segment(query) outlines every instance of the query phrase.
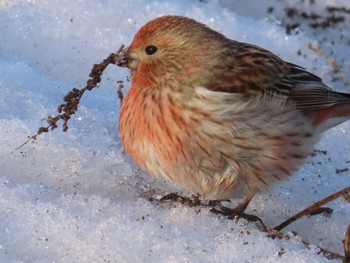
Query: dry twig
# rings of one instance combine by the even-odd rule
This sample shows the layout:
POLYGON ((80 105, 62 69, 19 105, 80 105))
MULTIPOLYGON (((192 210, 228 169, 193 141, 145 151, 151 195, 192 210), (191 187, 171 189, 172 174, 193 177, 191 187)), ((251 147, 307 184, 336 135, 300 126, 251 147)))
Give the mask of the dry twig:
MULTIPOLYGON (((85 87, 81 89, 74 88, 70 91, 63 97, 64 103, 58 106, 57 110, 59 114, 53 117, 49 115, 46 119, 48 125, 39 128, 36 134, 28 137, 28 140, 14 150, 19 149, 28 143, 37 139, 37 137, 43 133, 46 133, 57 128, 57 123, 59 120, 63 120, 63 130, 65 133, 68 129, 68 122, 72 115, 73 115, 77 112, 79 103, 81 98, 86 90, 90 91, 97 86, 98 83, 101 82, 101 77, 104 71, 109 64, 116 64, 120 54, 124 48, 124 45, 122 45, 117 52, 111 54, 99 64, 94 64, 89 76, 90 77, 87 81, 85 87)), ((118 81, 119 86, 118 89, 118 96, 121 102, 123 96, 121 90, 123 87, 123 81, 118 81)))
MULTIPOLYGON (((161 199, 156 199, 152 197, 148 197, 148 200, 157 204, 164 203, 164 202, 179 203, 182 205, 190 207, 204 207, 212 209, 221 201, 212 201, 206 202, 200 199, 199 196, 183 197, 176 193, 165 194, 161 199)), ((350 263, 350 261, 346 261, 350 255, 350 226, 349 226, 344 242, 344 247, 345 257, 339 254, 318 246, 317 247, 319 250, 318 254, 323 254, 326 258, 332 260, 334 259, 342 261, 346 263, 350 263)), ((348 187, 323 199, 311 206, 296 215, 303 214, 297 217, 293 216, 293 221, 298 220, 301 216, 310 214, 319 209, 323 205, 339 197, 344 195, 350 191, 350 187, 348 187)), ((271 228, 262 223, 262 221, 256 221, 259 230, 263 232, 267 233, 268 237, 281 239, 284 238, 289 239, 291 234, 286 234, 280 231, 284 226, 279 229, 277 228, 279 227, 287 222, 291 223, 289 219, 281 224, 277 227, 271 228)), ((309 248, 311 244, 303 239, 302 241, 303 245, 307 248, 309 248)), ((292 232, 296 237, 297 233, 292 231, 292 232)), ((154 195, 154 189, 152 193, 148 193, 149 194, 154 195)))
POLYGON ((350 263, 350 225, 349 225, 346 233, 344 239, 343 243, 344 247, 344 254, 345 256, 344 263, 350 263))
POLYGON ((274 227, 275 230, 279 231, 281 230, 290 224, 294 222, 302 217, 306 215, 310 215, 311 214, 317 210, 322 206, 350 192, 350 186, 349 186, 319 201, 310 206, 296 214, 291 217, 287 220, 278 225, 279 226, 274 227))

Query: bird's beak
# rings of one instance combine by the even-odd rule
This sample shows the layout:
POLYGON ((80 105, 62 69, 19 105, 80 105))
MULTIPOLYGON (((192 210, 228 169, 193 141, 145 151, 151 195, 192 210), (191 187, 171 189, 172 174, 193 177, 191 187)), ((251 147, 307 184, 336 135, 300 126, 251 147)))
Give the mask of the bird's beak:
POLYGON ((128 51, 130 49, 127 47, 125 48, 121 51, 117 60, 117 66, 122 67, 129 67, 129 63, 131 59, 131 58, 128 51))

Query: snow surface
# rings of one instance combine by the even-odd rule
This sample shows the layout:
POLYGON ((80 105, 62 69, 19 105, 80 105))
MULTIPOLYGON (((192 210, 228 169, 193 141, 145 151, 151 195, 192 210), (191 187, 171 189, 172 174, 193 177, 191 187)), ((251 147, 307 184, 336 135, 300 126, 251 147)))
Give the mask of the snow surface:
MULTIPOLYGON (((180 188, 152 178, 141 171, 123 154, 117 132, 119 104, 116 92, 116 80, 126 80, 127 70, 111 66, 105 73, 100 87, 84 95, 78 112, 69 122, 69 131, 65 134, 59 129, 39 137, 37 141, 15 150, 20 145, 44 123, 46 115, 53 115, 62 98, 71 88, 84 86, 92 65, 118 49, 121 44, 128 44, 137 30, 148 20, 164 14, 177 14, 191 17, 203 22, 232 38, 260 45, 276 53, 285 59, 301 65, 323 77, 324 81, 336 89, 349 92, 349 86, 339 79, 340 74, 334 74, 330 65, 325 59, 307 48, 309 41, 315 46, 321 44, 328 57, 335 57, 346 77, 350 80, 349 17, 337 27, 325 29, 312 29, 300 19, 301 27, 291 34, 286 34, 284 8, 289 5, 327 15, 326 5, 350 7, 349 0, 317 1, 311 5, 306 1, 255 0, 251 1, 162 1, 136 0, 131 1, 1 0, 0 5, 0 219, 0 262, 328 262, 316 246, 320 246, 342 254, 342 240, 350 219, 350 205, 341 198, 327 205, 335 210, 330 216, 319 215, 302 219, 288 227, 285 231, 296 231, 300 235, 285 239, 272 239, 258 229, 257 225, 244 220, 234 221, 211 213, 208 208, 191 208, 178 204, 155 204, 147 200, 149 196, 157 197, 180 188), (306 240, 312 244, 308 250, 300 240, 306 240), (266 10, 272 5, 275 10, 267 15, 266 10)), ((316 147, 318 151, 297 174, 269 191, 256 196, 247 211, 261 217, 265 224, 272 227, 316 201, 349 185, 350 171, 336 173, 336 169, 350 168, 350 121, 330 130, 316 147)))

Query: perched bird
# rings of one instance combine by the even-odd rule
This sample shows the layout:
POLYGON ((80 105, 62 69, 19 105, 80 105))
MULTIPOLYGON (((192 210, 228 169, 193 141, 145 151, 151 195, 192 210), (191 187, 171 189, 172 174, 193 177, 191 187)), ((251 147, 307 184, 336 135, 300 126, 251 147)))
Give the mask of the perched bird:
POLYGON ((119 134, 126 153, 142 168, 152 175, 169 179, 200 195, 213 197, 218 200, 245 197, 245 201, 234 211, 243 212, 255 194, 292 175, 303 164, 324 131, 349 119, 350 115, 350 95, 333 91, 318 77, 299 66, 285 61, 269 51, 257 46, 232 40, 202 24, 192 19, 180 16, 163 16, 146 23, 136 34, 131 44, 119 59, 118 65, 128 67, 131 71, 131 87, 121 105, 119 124, 119 134))

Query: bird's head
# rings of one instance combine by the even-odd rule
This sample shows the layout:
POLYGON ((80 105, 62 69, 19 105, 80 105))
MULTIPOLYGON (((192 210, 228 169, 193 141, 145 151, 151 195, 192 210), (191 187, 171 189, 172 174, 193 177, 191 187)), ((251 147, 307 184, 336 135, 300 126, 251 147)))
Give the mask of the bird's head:
POLYGON ((137 81, 144 86, 160 86, 166 83, 177 81, 181 84, 200 84, 195 82, 206 77, 210 72, 199 72, 203 69, 211 69, 214 65, 213 59, 227 41, 225 37, 219 33, 192 19, 180 16, 164 16, 155 19, 145 24, 136 34, 130 46, 124 50, 123 54, 118 61, 118 65, 127 67, 131 69, 132 80, 137 81))

